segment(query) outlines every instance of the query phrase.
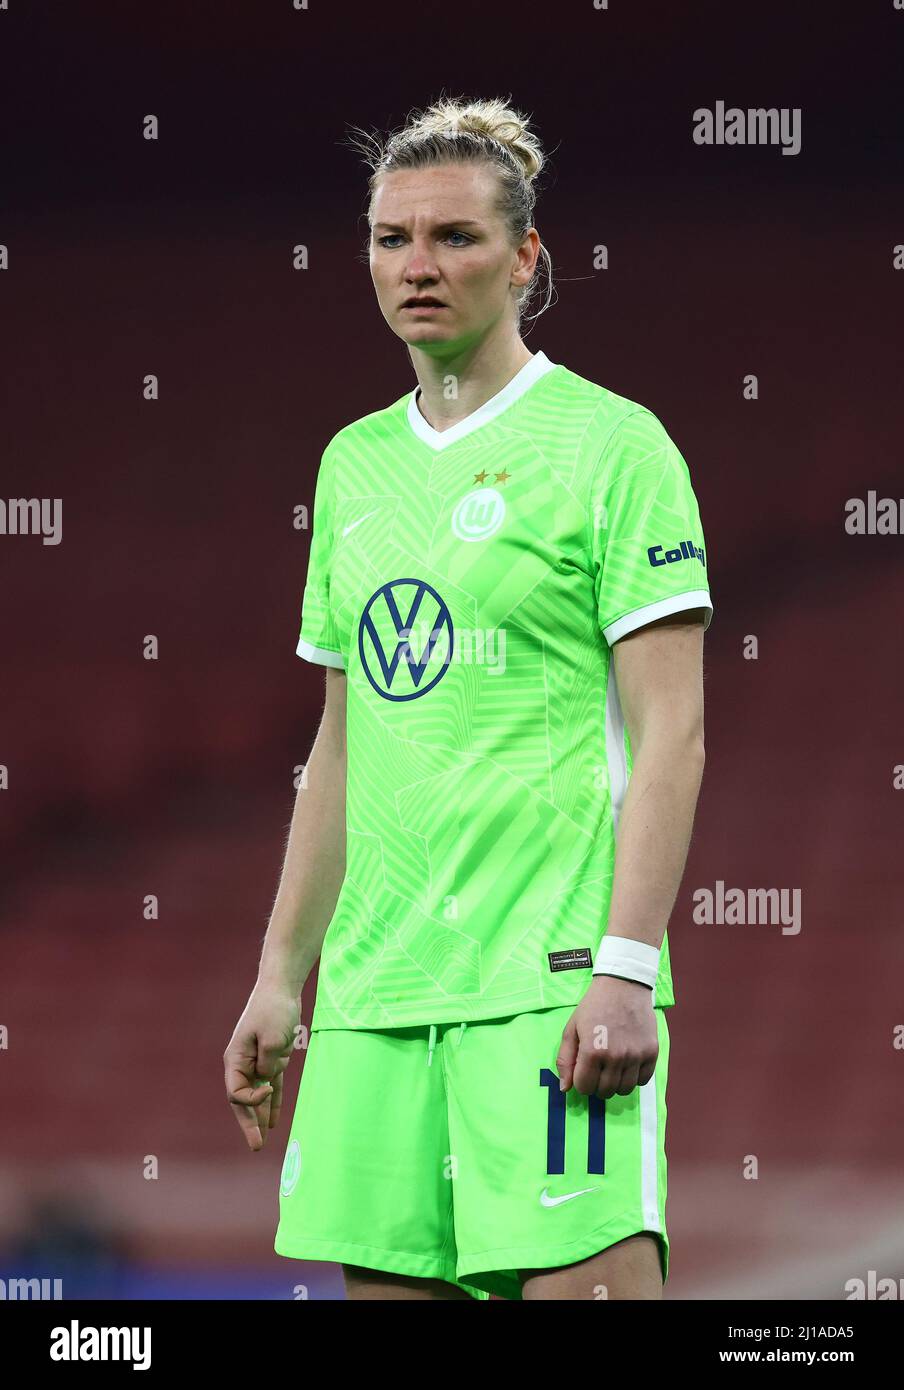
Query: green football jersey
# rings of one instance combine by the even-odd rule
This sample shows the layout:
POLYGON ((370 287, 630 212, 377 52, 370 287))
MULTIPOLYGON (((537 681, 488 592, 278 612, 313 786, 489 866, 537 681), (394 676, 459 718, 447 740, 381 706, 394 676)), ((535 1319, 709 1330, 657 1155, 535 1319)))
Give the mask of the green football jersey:
MULTIPOLYGON (((384 1028, 500 1017, 579 1001, 591 980, 592 959, 607 928, 619 815, 631 769, 631 750, 615 682, 610 648, 619 638, 664 615, 694 609, 712 611, 699 509, 684 459, 654 414, 537 353, 498 394, 453 427, 438 432, 420 415, 417 390, 339 430, 324 450, 316 485, 312 539, 297 653, 310 661, 343 669, 347 677, 346 874, 323 945, 312 1028, 384 1028)), ((674 1004, 668 945, 664 940, 654 998, 657 1007, 674 1004)))

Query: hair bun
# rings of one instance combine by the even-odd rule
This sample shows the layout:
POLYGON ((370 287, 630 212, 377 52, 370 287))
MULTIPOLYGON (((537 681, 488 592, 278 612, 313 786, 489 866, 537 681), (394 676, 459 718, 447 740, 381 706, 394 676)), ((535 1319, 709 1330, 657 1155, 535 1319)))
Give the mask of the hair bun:
POLYGON ((529 128, 529 118, 509 105, 509 99, 496 98, 469 101, 451 98, 438 100, 408 124, 407 133, 411 136, 436 134, 449 136, 470 135, 491 139, 506 149, 521 167, 525 180, 533 180, 543 167, 544 156, 540 142, 529 128))

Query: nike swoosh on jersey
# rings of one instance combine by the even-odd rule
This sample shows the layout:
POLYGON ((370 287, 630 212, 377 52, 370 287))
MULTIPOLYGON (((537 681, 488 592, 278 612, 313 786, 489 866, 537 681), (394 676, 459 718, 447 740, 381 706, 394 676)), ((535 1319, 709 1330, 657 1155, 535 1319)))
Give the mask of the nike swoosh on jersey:
POLYGON ((380 509, 375 509, 372 512, 343 528, 342 535, 344 537, 371 516, 375 514, 380 509))
POLYGON ((545 1207, 549 1208, 558 1206, 574 1198, 599 1189, 598 1187, 592 1187, 574 1192, 554 1197, 550 1196, 547 1188, 544 1189, 540 1196, 540 1204, 545 1207))

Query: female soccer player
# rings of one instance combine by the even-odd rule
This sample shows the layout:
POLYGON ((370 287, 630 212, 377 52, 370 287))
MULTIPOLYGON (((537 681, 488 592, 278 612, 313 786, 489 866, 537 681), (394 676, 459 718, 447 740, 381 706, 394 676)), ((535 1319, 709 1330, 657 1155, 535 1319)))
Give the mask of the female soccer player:
POLYGON ((349 1298, 659 1299, 667 1275, 665 1101, 669 1040, 665 1010, 674 1003, 665 931, 682 875, 703 768, 702 635, 712 616, 700 515, 683 458, 651 411, 528 349, 518 331, 540 259, 551 265, 531 220, 543 152, 525 117, 502 101, 439 100, 384 143, 368 136, 370 267, 380 309, 391 331, 406 344, 418 385, 395 402, 340 429, 327 444, 319 470, 298 654, 326 668, 326 708, 298 794, 283 869, 254 989, 225 1054, 227 1095, 253 1151, 277 1122, 304 981, 321 957, 310 1043, 282 1168, 276 1252, 291 1258, 341 1262, 349 1298))

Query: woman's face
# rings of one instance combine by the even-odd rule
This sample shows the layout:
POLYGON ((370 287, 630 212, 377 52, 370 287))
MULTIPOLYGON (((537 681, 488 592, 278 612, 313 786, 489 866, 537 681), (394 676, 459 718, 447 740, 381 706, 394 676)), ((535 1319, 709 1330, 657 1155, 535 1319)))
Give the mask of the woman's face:
POLYGON ((371 206, 370 269, 381 311, 390 327, 407 345, 440 355, 461 350, 482 339, 506 315, 514 326, 515 314, 512 286, 522 287, 531 279, 540 245, 539 234, 531 227, 520 248, 512 249, 504 223, 494 207, 497 194, 497 177, 489 164, 446 164, 420 169, 401 170, 382 176, 371 206), (441 307, 409 308, 405 302, 424 297, 439 301, 441 307))

